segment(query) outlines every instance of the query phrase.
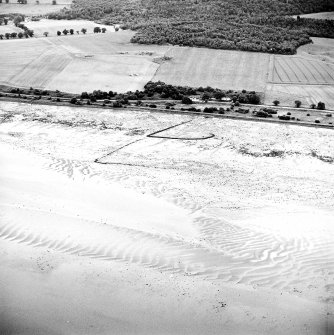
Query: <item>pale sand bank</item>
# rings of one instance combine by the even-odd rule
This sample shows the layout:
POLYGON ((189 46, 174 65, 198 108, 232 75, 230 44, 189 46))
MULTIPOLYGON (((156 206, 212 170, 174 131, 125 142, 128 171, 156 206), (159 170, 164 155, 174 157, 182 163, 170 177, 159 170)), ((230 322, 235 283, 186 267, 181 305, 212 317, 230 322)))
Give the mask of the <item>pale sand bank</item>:
MULTIPOLYGON (((333 287, 331 283, 332 255, 330 244, 332 237, 330 202, 330 188, 326 188, 322 178, 330 180, 331 166, 312 158, 303 157, 301 161, 309 163, 308 168, 296 165, 298 157, 272 160, 243 156, 225 149, 217 149, 217 142, 190 143, 186 146, 179 143, 156 140, 126 150, 113 158, 134 163, 148 162, 148 168, 95 165, 89 162, 99 154, 104 154, 113 147, 135 139, 137 135, 127 135, 131 129, 164 127, 172 122, 179 123, 180 116, 156 116, 149 114, 97 112, 47 107, 45 113, 54 113, 57 118, 102 120, 116 128, 105 133, 88 125, 69 127, 62 124, 31 121, 27 115, 33 111, 35 120, 44 109, 16 104, 2 104, 7 111, 13 108, 19 113, 14 120, 0 125, 0 236, 1 334, 313 334, 330 334, 333 330, 333 287), (261 178, 263 171, 273 175, 277 183, 266 186, 282 190, 276 194, 290 195, 291 206, 287 208, 268 201, 261 178), (295 201, 290 186, 298 196, 304 194, 311 199, 306 186, 311 183, 319 202, 327 201, 328 209, 314 201, 307 210, 295 201), (280 181, 279 174, 287 174, 294 168, 297 175, 304 172, 307 183, 290 177, 290 185, 280 181), (214 185, 214 164, 224 167, 224 175, 219 176, 226 184, 214 185), (250 192, 246 200, 239 194, 237 178, 248 176, 239 183, 250 192), (184 161, 185 167, 174 170, 168 166, 175 160, 184 161), (259 176, 244 173, 251 164, 259 170, 259 176), (211 179, 199 173, 199 167, 205 169, 204 161, 211 161, 205 172, 211 179), (157 163, 166 165, 167 170, 156 170, 153 165, 157 163), (221 206, 220 197, 225 197, 228 206, 221 206), (289 230, 294 218, 298 224, 289 230), (192 180, 186 173, 191 168, 192 180), (157 177, 162 184, 154 184, 157 177)), ((201 128, 219 134, 220 127, 232 143, 242 122, 235 128, 233 123, 208 126, 210 119, 191 124, 196 132, 201 128)), ((265 129, 279 141, 279 128, 261 125, 257 131, 264 140, 265 129)), ((298 146, 302 156, 304 140, 300 132, 298 146)), ((293 128, 284 128, 284 136, 293 136, 293 128)), ((331 133, 317 131, 324 136, 323 143, 327 143, 331 133)), ((252 150, 259 149, 259 144, 253 147, 249 136, 248 144, 252 150)), ((312 148, 315 137, 311 136, 307 146, 312 148)), ((312 135, 317 130, 306 130, 312 135)), ((290 141, 291 149, 297 146, 290 141)))

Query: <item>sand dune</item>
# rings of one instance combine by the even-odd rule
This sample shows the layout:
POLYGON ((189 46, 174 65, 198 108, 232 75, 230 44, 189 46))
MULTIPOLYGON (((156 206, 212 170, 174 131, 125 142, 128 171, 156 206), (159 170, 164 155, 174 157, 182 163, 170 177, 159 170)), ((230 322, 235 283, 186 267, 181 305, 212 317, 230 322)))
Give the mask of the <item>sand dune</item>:
MULTIPOLYGON (((42 313, 44 322, 37 312, 40 308, 31 295, 22 291, 23 277, 41 298, 52 310, 66 304, 56 280, 62 281, 71 302, 81 316, 68 312, 73 328, 66 327, 65 315, 61 312, 61 334, 106 333, 111 329, 116 333, 157 333, 184 334, 188 328, 192 334, 221 333, 222 329, 231 334, 327 334, 331 327, 330 321, 333 311, 334 252, 332 242, 334 238, 333 215, 333 166, 330 160, 334 133, 326 130, 264 124, 249 125, 245 122, 197 118, 149 113, 108 112, 104 111, 1 103, 0 146, 1 163, 0 242, 4 251, 0 254, 12 281, 11 285, 1 271, 0 279, 8 288, 3 292, 7 306, 16 307, 15 289, 33 305, 32 320, 28 324, 23 315, 19 316, 9 313, 6 329, 14 322, 19 325, 25 322, 32 327, 30 333, 54 333, 55 323, 47 312, 42 313), (178 137, 214 133, 214 138, 196 141, 145 137, 151 133, 185 122, 190 121, 159 134, 178 137), (101 306, 81 306, 74 302, 80 292, 94 293, 98 287, 101 306), (102 298, 103 293, 110 296, 110 275, 117 279, 117 308, 102 298), (92 309, 97 311, 95 333, 85 322, 81 324, 82 315, 92 309), (48 283, 39 288, 35 284, 48 278, 48 283), (36 274, 28 273, 36 260, 36 274), (78 290, 71 291, 71 286, 79 280, 78 290), (222 299, 215 296, 220 289, 224 294, 222 299), (161 298, 167 309, 161 309, 161 298), (176 305, 180 314, 173 314, 176 305), (146 293, 147 284, 153 290, 146 293), (160 297, 166 293, 170 300, 160 297), (98 157, 104 164, 95 163, 98 157), (182 292, 189 292, 186 299, 182 292), (133 305, 135 295, 138 304, 133 305)), ((97 298, 85 298, 95 303, 99 305, 97 298)))

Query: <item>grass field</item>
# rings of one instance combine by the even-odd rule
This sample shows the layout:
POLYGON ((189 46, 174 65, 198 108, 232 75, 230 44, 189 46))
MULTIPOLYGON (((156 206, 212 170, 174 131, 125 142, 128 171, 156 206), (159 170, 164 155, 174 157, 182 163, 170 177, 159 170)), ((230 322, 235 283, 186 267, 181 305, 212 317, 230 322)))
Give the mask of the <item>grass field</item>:
POLYGON ((297 50, 297 55, 300 56, 309 58, 329 63, 333 63, 334 65, 334 39, 322 38, 314 38, 316 37, 312 38, 313 43, 312 44, 308 44, 301 47, 297 50))
POLYGON ((269 83, 266 90, 265 97, 265 104, 271 104, 275 99, 279 100, 281 105, 290 106, 294 106, 294 101, 299 100, 302 102, 302 106, 308 107, 313 103, 317 104, 320 101, 325 102, 327 110, 328 109, 334 110, 334 85, 316 85, 274 84, 269 83))
POLYGON ((0 25, 0 34, 3 34, 16 32, 17 33, 22 32, 22 30, 10 22, 9 21, 8 25, 0 25))
POLYGON ((269 54, 221 50, 215 50, 202 48, 178 47, 173 47, 165 54, 173 59, 162 64, 154 77, 155 81, 160 80, 167 83, 180 85, 197 87, 202 86, 210 86, 225 89, 234 89, 238 90, 242 89, 259 91, 263 91, 266 84, 268 70, 269 58, 269 54))
POLYGON ((108 26, 95 23, 91 21, 83 20, 51 20, 43 19, 39 21, 34 21, 26 22, 25 24, 28 28, 33 30, 36 37, 44 36, 44 32, 48 32, 49 36, 57 36, 57 31, 61 31, 61 32, 65 29, 69 30, 73 29, 75 35, 78 30, 81 35, 81 29, 83 28, 87 29, 87 34, 93 34, 94 27, 98 26, 102 28, 105 27, 108 32, 114 32, 114 26, 108 26))
POLYGON ((28 0, 28 4, 23 5, 13 1, 7 4, 1 3, 0 6, 0 14, 4 14, 17 13, 27 15, 42 15, 53 12, 56 12, 65 7, 69 8, 72 1, 63 0, 57 1, 57 5, 52 5, 50 0, 40 0, 40 4, 38 6, 35 1, 28 0))

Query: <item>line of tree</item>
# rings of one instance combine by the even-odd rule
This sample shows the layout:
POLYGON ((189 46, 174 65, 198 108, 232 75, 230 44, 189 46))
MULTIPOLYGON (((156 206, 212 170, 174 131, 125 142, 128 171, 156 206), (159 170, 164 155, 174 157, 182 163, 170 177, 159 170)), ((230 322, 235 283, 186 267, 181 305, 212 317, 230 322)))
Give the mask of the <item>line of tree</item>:
MULTIPOLYGON (((15 26, 23 30, 23 32, 18 32, 20 33, 14 32, 10 33, 0 34, 0 40, 6 39, 25 38, 33 37, 34 35, 34 31, 30 29, 21 22, 24 22, 25 18, 23 15, 18 15, 20 16, 16 16, 13 18, 13 22, 15 26)), ((7 18, 7 22, 6 25, 8 23, 8 19, 7 18)), ((1 23, 1 18, 0 21, 1 23)))
MULTIPOLYGON (((81 31, 82 34, 86 34, 87 33, 87 29, 86 28, 82 28, 81 30, 74 31, 74 29, 65 29, 62 31, 57 31, 57 35, 60 36, 63 34, 64 35, 68 35, 68 34, 72 35, 76 32, 78 35, 81 31)), ((95 33, 100 33, 100 32, 104 33, 108 30, 105 28, 95 27, 93 31, 95 33)), ((47 36, 48 34, 48 32, 45 32, 44 35, 47 36)))
POLYGON ((104 27, 102 28, 98 26, 96 27, 94 27, 93 32, 96 33, 102 33, 100 32, 105 33, 107 29, 104 27))
POLYGON ((291 54, 295 52, 297 47, 311 42, 310 36, 334 37, 333 21, 324 22, 313 19, 295 19, 289 16, 305 13, 334 10, 334 2, 326 0, 296 0, 292 1, 274 0, 231 0, 227 1, 215 0, 92 0, 76 0, 69 9, 64 9, 57 13, 50 14, 48 18, 59 19, 74 19, 78 18, 98 20, 105 24, 112 25, 120 23, 122 28, 137 30, 137 34, 133 37, 132 42, 147 44, 163 44, 167 43, 180 45, 206 47, 221 49, 232 49, 274 53, 291 54))
POLYGON ((156 82, 149 81, 144 87, 143 91, 128 92, 124 94, 118 94, 117 92, 96 90, 91 93, 83 92, 79 98, 88 99, 93 102, 99 100, 113 99, 118 101, 122 104, 127 104, 129 100, 152 100, 156 99, 165 100, 177 100, 185 104, 192 104, 192 97, 197 97, 205 101, 212 99, 220 101, 224 98, 228 98, 235 104, 243 103, 248 104, 259 104, 261 101, 261 97, 257 92, 244 90, 240 91, 228 90, 222 90, 217 88, 207 87, 201 87, 195 88, 184 86, 180 86, 170 85, 160 81, 156 82))

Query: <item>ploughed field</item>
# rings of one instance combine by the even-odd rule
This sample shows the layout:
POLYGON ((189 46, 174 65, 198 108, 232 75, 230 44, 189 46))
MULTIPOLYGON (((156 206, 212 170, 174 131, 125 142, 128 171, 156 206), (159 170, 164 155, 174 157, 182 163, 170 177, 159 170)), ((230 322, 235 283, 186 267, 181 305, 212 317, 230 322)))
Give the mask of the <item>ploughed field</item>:
MULTIPOLYGON (((86 322, 78 322, 78 314, 86 305, 87 296, 109 291, 103 318, 95 314, 95 326, 105 323, 105 316, 115 312, 115 292, 132 292, 131 270, 145 273, 136 292, 143 295, 141 301, 153 296, 160 302, 164 293, 152 276, 159 274, 164 282, 173 279, 173 290, 191 279, 192 295, 188 288, 181 292, 178 309, 183 319, 179 327, 193 318, 190 306, 196 306, 196 319, 210 321, 207 329, 194 329, 192 333, 221 333, 221 329, 228 329, 230 333, 325 334, 329 315, 333 316, 334 282, 333 223, 334 194, 333 173, 334 132, 330 130, 260 123, 229 120, 131 111, 116 111, 1 102, 0 144, 2 149, 8 147, 8 161, 18 157, 17 165, 4 169, 7 179, 2 182, 0 241, 17 255, 14 264, 8 261, 10 255, 2 255, 10 274, 14 271, 25 271, 36 258, 39 269, 33 277, 44 282, 34 293, 49 301, 49 310, 54 310, 63 299, 70 299, 73 307, 65 316, 60 310, 58 328, 69 319, 72 327, 86 327, 86 322), (68 278, 68 273, 75 273, 85 271, 75 290, 69 289, 65 296, 61 290, 40 296, 40 292, 57 287, 55 278, 68 278), (218 313, 209 293, 198 303, 201 292, 207 284, 219 295, 220 306, 228 306, 218 313), (117 273, 117 262, 124 264, 122 285, 107 277, 101 269, 117 273), (71 300, 77 290, 87 292, 77 301, 71 300), (168 128, 158 134, 165 138, 147 137, 151 133, 168 128), (31 256, 19 267, 15 265, 24 255, 31 256), (92 277, 95 286, 84 288, 92 277), (189 299, 189 306, 183 306, 183 299, 189 299), (87 259, 90 264, 88 270, 85 264, 87 259)), ((148 312, 141 317, 141 322, 154 323, 156 314, 164 320, 170 316, 170 328, 178 316, 170 313, 170 305, 175 297, 171 294, 166 302, 168 313, 145 305, 148 312)), ((30 284, 28 272, 3 287, 7 296, 25 296, 27 290, 14 294, 11 290, 16 287, 22 278, 30 284)), ((32 324, 42 324, 53 315, 45 312, 40 320, 35 306, 30 315, 32 324)), ((30 310, 35 298, 27 296, 22 307, 30 310)), ((117 311, 117 318, 135 320, 138 312, 120 316, 117 311)), ((121 309, 133 295, 129 294, 116 305, 121 309)), ((24 315, 11 313, 11 318, 22 321, 24 315)), ((114 322, 114 318, 107 318, 109 328, 114 322)), ((62 334, 74 333, 74 328, 69 328, 62 334)), ((164 333, 178 333, 173 327, 164 333)), ((143 309, 140 303, 130 308, 143 309)), ((2 150, 2 160, 7 161, 6 154, 2 150)))
POLYGON ((274 56, 274 68, 272 72, 272 79, 271 77, 273 83, 296 84, 315 84, 334 85, 334 64, 329 63, 325 62, 320 62, 315 60, 311 60, 296 56, 297 57, 274 56))

